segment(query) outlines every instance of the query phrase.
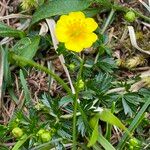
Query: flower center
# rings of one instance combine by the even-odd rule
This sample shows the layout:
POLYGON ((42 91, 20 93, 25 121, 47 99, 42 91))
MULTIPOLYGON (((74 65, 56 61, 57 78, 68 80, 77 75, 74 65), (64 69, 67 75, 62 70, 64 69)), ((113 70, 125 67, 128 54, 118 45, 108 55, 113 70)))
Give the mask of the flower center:
POLYGON ((83 24, 80 22, 76 22, 78 23, 72 23, 68 26, 68 30, 67 34, 68 34, 70 38, 74 39, 78 39, 82 37, 83 33, 85 32, 85 28, 83 24))

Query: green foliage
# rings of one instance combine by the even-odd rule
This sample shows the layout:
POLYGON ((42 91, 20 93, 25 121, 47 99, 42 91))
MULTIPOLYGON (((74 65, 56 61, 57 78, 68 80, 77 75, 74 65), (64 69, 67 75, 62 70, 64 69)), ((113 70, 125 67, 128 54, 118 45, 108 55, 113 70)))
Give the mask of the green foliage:
MULTIPOLYGON (((32 59, 35 55, 38 49, 38 46, 40 41, 40 37, 38 36, 34 36, 32 37, 26 37, 17 42, 12 49, 13 52, 20 56, 24 57, 28 59, 32 59)), ((23 62, 19 64, 22 66, 23 64, 23 66, 27 64, 24 64, 23 62)))
POLYGON ((87 146, 89 147, 93 146, 96 142, 98 138, 99 134, 98 127, 98 119, 93 130, 91 137, 87 146))
POLYGON ((1 147, 1 143, 4 142, 5 142, 6 139, 7 141, 7 134, 8 130, 6 126, 2 125, 0 125, 0 145, 1 147))
POLYGON ((103 58, 105 59, 101 59, 100 62, 99 60, 95 66, 97 69, 97 67, 102 70, 109 73, 112 73, 114 70, 115 69, 117 68, 116 64, 113 58, 103 58))
MULTIPOLYGON (((149 133, 143 136, 149 129, 150 122, 148 118, 150 109, 149 89, 141 89, 136 92, 130 92, 131 84, 141 80, 138 78, 134 78, 125 80, 123 76, 119 77, 124 70, 119 69, 112 54, 114 54, 111 42, 115 42, 116 39, 110 41, 106 31, 100 26, 96 31, 98 38, 97 42, 90 48, 78 54, 68 51, 62 43, 59 43, 58 48, 55 53, 53 46, 53 42, 49 33, 41 37, 38 35, 40 26, 34 25, 43 19, 52 17, 56 22, 59 16, 74 11, 83 11, 89 17, 97 15, 94 19, 101 24, 105 21, 100 19, 111 9, 116 11, 126 11, 126 8, 123 10, 110 0, 48 0, 45 2, 41 0, 39 6, 35 11, 33 9, 30 13, 34 12, 32 19, 31 25, 35 31, 30 28, 28 36, 23 31, 17 30, 0 23, 0 37, 14 37, 21 38, 21 40, 14 39, 12 43, 0 48, 2 55, 0 63, 4 63, 4 79, 2 85, 2 92, 3 99, 1 100, 4 105, 2 108, 3 113, 0 119, 8 113, 11 118, 7 125, 0 125, 0 149, 4 149, 8 150, 10 147, 6 145, 13 141, 14 144, 12 150, 26 149, 35 150, 43 150, 56 149, 61 150, 68 149, 73 146, 79 149, 90 149, 99 150, 103 148, 107 150, 115 150, 115 148, 119 150, 126 149, 144 149, 149 143, 149 133), (65 59, 65 64, 69 71, 70 79, 69 83, 65 72, 62 70, 53 69, 49 64, 53 64, 53 60, 59 55, 63 55, 65 59), (122 135, 121 140, 116 140, 114 145, 110 139, 115 135, 114 125, 119 128, 118 132, 122 135), (12 131, 17 128, 21 131, 20 139, 13 136, 12 131), (35 84, 39 86, 35 94, 33 91, 37 89, 33 87, 28 83, 28 77, 35 84), (70 88, 70 81, 75 88, 75 94, 70 88), (13 116, 11 116, 11 109, 13 110, 16 105, 13 116), (41 72, 45 72, 44 77, 39 75, 41 72), (100 55, 96 61, 97 51, 100 55), (43 65, 36 63, 38 59, 43 65), (42 91, 42 86, 46 87, 46 90, 42 91), (27 76, 33 71, 33 76, 27 76), (21 71, 17 68, 21 65, 21 71), (11 108, 7 113, 7 107, 11 108), (44 66, 48 64, 48 68, 44 66), (105 32, 103 35, 101 31, 105 32), (52 80, 48 81, 50 77, 52 80), (72 125, 74 121, 74 126, 72 125)), ((56 66, 61 64, 56 59, 56 66)), ((8 118, 4 118, 7 123, 8 118)))
POLYGON ((111 4, 112 5, 111 1, 113 0, 95 0, 95 1, 104 6, 110 8, 111 4))
POLYGON ((100 75, 96 75, 95 78, 87 81, 87 87, 93 91, 94 92, 96 93, 94 94, 101 96, 99 95, 104 95, 108 90, 111 86, 112 77, 110 75, 106 74, 98 74, 100 75))
POLYGON ((130 116, 134 116, 133 115, 137 110, 136 109, 138 105, 139 107, 140 103, 141 103, 145 102, 135 93, 126 93, 128 94, 124 94, 122 97, 122 104, 124 109, 124 113, 127 115, 128 113, 130 116))
POLYGON ((31 95, 27 86, 27 82, 26 81, 22 70, 20 70, 20 78, 23 89, 25 94, 26 104, 29 104, 27 105, 31 104, 31 95))
POLYGON ((14 29, 8 26, 1 22, 0 23, 0 36, 3 37, 14 37, 19 38, 17 37, 21 38, 25 37, 26 34, 24 34, 26 33, 20 30, 14 29))
POLYGON ((12 149, 13 150, 19 150, 19 149, 26 141, 29 137, 30 136, 24 135, 14 146, 12 149))
POLYGON ((100 120, 107 122, 110 124, 114 125, 122 129, 123 130, 127 131, 127 135, 128 133, 130 135, 126 128, 123 124, 124 123, 120 123, 122 122, 108 110, 106 108, 105 110, 101 110, 103 111, 99 113, 99 116, 100 120))
POLYGON ((89 0, 68 0, 70 1, 62 0, 54 0, 52 1, 50 0, 45 3, 39 8, 37 10, 34 14, 32 19, 32 23, 30 24, 33 24, 41 20, 42 19, 48 18, 53 16, 66 14, 73 11, 81 11, 89 7, 91 3, 91 1, 89 0))
MULTIPOLYGON (((150 98, 146 98, 146 102, 145 103, 140 110, 133 120, 128 129, 131 133, 134 132, 134 131, 143 119, 144 117, 144 113, 149 106, 150 104, 150 98)), ((126 143, 126 142, 129 138, 128 134, 126 133, 125 133, 122 138, 118 145, 118 149, 121 149, 119 150, 123 149, 126 143)))

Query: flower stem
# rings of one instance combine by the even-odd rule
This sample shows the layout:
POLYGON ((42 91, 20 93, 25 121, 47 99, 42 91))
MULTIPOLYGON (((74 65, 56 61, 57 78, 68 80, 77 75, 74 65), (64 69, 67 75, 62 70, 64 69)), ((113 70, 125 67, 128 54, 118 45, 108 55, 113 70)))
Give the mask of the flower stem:
POLYGON ((76 150, 77 149, 77 145, 76 136, 77 135, 76 132, 76 122, 77 118, 76 120, 77 109, 79 104, 78 103, 78 97, 80 89, 78 89, 79 82, 81 78, 82 71, 83 69, 84 62, 82 59, 81 63, 80 68, 77 79, 76 89, 76 93, 75 94, 73 106, 74 106, 73 117, 73 150, 76 150))
POLYGON ((57 82, 61 84, 64 89, 66 90, 69 95, 72 95, 72 92, 68 85, 58 76, 50 70, 47 68, 31 60, 24 58, 26 57, 19 56, 13 53, 11 53, 11 58, 14 60, 19 63, 19 62, 23 63, 22 62, 26 64, 27 65, 31 66, 44 72, 52 76, 57 82))

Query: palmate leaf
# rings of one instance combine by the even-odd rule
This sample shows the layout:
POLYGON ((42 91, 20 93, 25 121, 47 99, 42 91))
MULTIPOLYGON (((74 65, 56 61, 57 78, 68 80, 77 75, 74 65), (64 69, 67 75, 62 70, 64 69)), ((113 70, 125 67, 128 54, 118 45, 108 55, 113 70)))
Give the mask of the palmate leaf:
POLYGON ((109 89, 111 86, 112 77, 108 74, 101 74, 97 75, 94 79, 88 80, 87 85, 87 87, 95 92, 96 94, 101 95, 105 94, 109 89))
POLYGON ((104 72, 108 73, 112 73, 114 69, 117 69, 117 66, 113 58, 106 58, 99 60, 95 65, 95 67, 97 67, 104 71, 104 72))
POLYGON ((32 25, 37 22, 41 20, 42 19, 48 18, 53 16, 58 15, 66 14, 70 12, 77 11, 81 11, 89 7, 91 3, 91 0, 49 0, 45 3, 39 8, 37 10, 34 14, 32 20, 31 25, 32 25))
POLYGON ((125 115, 130 114, 128 115, 132 116, 132 112, 133 113, 130 107, 124 98, 122 98, 122 102, 124 110, 125 115))
POLYGON ((137 108, 140 104, 141 103, 145 102, 139 97, 140 96, 136 93, 127 93, 121 96, 122 100, 122 103, 124 110, 125 115, 129 114, 129 116, 133 117, 131 116, 137 112, 137 108))

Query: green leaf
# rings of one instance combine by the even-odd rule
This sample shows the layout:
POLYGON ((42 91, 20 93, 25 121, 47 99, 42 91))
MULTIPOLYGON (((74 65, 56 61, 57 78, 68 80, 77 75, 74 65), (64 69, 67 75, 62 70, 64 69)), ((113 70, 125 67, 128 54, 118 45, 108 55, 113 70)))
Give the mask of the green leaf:
POLYGON ((4 79, 3 83, 5 88, 12 84, 11 73, 8 60, 8 48, 6 47, 3 51, 3 48, 1 48, 0 49, 2 49, 3 55, 3 59, 2 59, 4 62, 4 79))
POLYGON ((48 18, 52 16, 66 14, 70 12, 77 11, 81 11, 89 7, 91 3, 91 1, 89 0, 56 0, 50 1, 50 0, 45 3, 39 8, 37 10, 34 14, 32 20, 31 25, 32 25, 37 22, 41 20, 42 19, 48 18))
MULTIPOLYGON (((40 38, 39 36, 35 36, 30 38, 28 37, 26 37, 17 42, 15 46, 13 47, 13 51, 18 55, 22 56, 28 59, 32 59, 35 55, 38 49, 39 41, 40 43, 40 38)), ((27 64, 21 63, 21 65, 25 65, 27 64)))
POLYGON ((20 139, 15 145, 12 149, 13 150, 18 150, 24 143, 30 136, 24 135, 24 136, 20 138, 20 139))
POLYGON ((103 146, 105 150, 117 150, 103 137, 100 133, 98 136, 98 142, 103 146))
POLYGON ((92 135, 89 141, 88 146, 89 147, 93 146, 96 142, 98 138, 99 133, 98 128, 98 122, 99 118, 97 118, 97 121, 95 125, 94 129, 92 133, 92 135))
POLYGON ((0 23, 0 37, 21 37, 19 38, 25 37, 26 34, 24 34, 26 33, 20 30, 14 29, 8 26, 1 22, 0 23))
POLYGON ((61 98, 59 102, 59 106, 61 107, 65 104, 67 104, 71 102, 72 104, 73 100, 71 96, 65 96, 61 98))
POLYGON ((113 5, 112 4, 110 0, 94 0, 97 2, 104 6, 104 7, 109 8, 113 5))
POLYGON ((104 121, 112 125, 114 125, 120 128, 125 131, 127 131, 128 134, 130 135, 130 134, 127 129, 119 119, 108 110, 106 109, 103 110, 103 111, 99 113, 99 116, 100 120, 104 121))
MULTIPOLYGON (((150 105, 150 98, 146 98, 146 100, 147 100, 138 113, 132 122, 128 129, 129 132, 132 133, 133 133, 133 132, 141 122, 143 120, 144 116, 144 114, 146 110, 150 105)), ((126 143, 129 138, 129 137, 128 133, 125 133, 119 143, 117 147, 118 150, 122 150, 124 147, 126 143)))
POLYGON ((122 102, 124 110, 125 115, 130 114, 128 115, 132 116, 132 111, 130 107, 127 103, 125 99, 123 98, 122 97, 122 102))
POLYGON ((99 13, 100 12, 102 11, 98 8, 89 8, 83 11, 83 13, 88 17, 92 17, 99 13))
POLYGON ((106 59, 101 59, 101 60, 97 62, 96 66, 97 66, 102 69, 102 70, 106 72, 110 73, 114 72, 112 71, 117 68, 117 66, 113 58, 104 58, 106 59))
POLYGON ((94 79, 89 79, 87 82, 87 87, 95 92, 97 93, 95 94, 101 95, 106 94, 106 93, 109 89, 110 88, 112 83, 111 84, 112 80, 112 77, 108 74, 99 74, 97 75, 96 75, 94 79))
POLYGON ((27 82, 26 81, 22 70, 20 70, 20 78, 22 86, 24 91, 25 97, 27 103, 30 104, 31 96, 29 90, 27 86, 27 82))
POLYGON ((28 37, 26 37, 22 39, 18 42, 17 43, 13 48, 14 52, 18 55, 22 56, 26 58, 31 59, 33 58, 38 48, 38 46, 40 41, 40 37, 39 36, 35 36, 30 38, 28 37))
POLYGON ((18 103, 18 99, 15 94, 15 90, 14 92, 15 89, 11 87, 9 89, 8 87, 8 92, 12 100, 17 104, 18 103))
POLYGON ((8 128, 3 125, 0 125, 0 141, 3 137, 4 138, 5 135, 6 137, 5 133, 6 134, 7 129, 8 128))
POLYGON ((7 147, 4 145, 0 145, 0 150, 9 150, 8 147, 7 147))

